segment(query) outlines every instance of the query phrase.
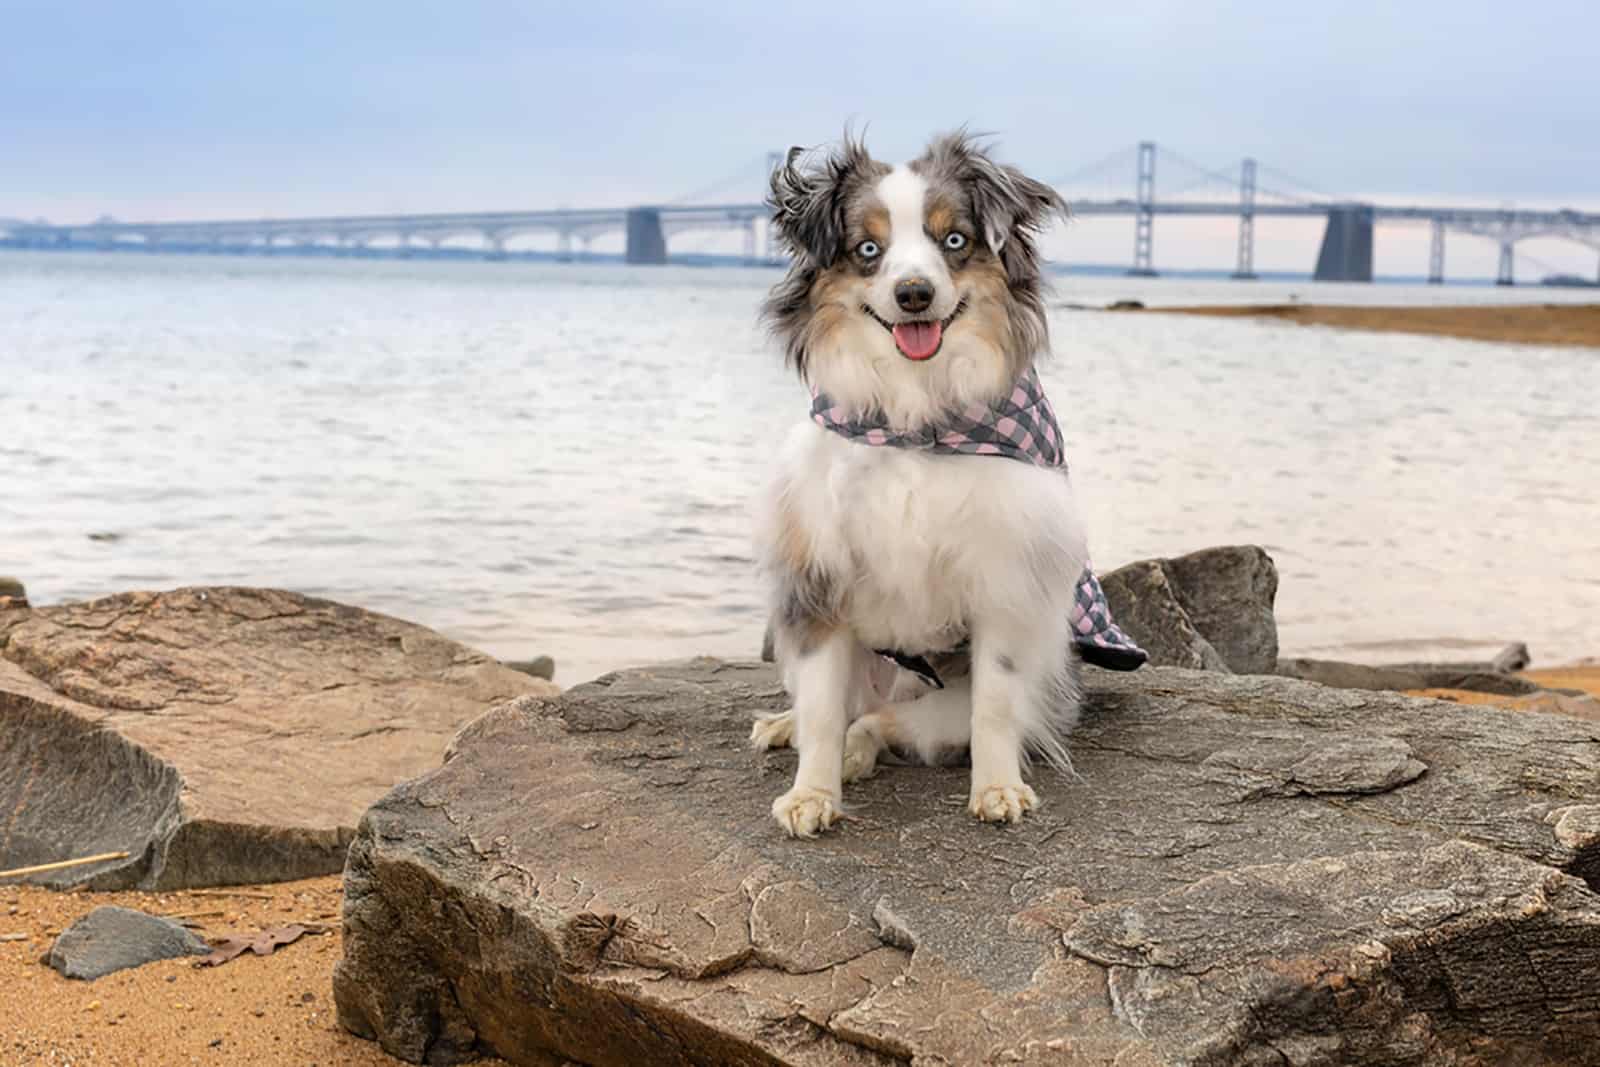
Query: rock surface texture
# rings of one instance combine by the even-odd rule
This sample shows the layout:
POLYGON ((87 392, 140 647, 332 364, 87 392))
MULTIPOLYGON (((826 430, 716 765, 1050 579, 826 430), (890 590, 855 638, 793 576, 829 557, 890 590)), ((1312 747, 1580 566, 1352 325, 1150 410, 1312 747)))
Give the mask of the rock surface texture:
POLYGON ((122 907, 102 906, 76 921, 57 937, 47 957, 48 965, 67 978, 93 980, 115 972, 152 962, 187 955, 203 955, 212 951, 207 943, 180 925, 167 919, 122 907))
POLYGON ((1275 566, 1265 551, 1256 546, 1228 546, 1205 549, 1181 557, 1134 562, 1100 577, 1115 620, 1150 653, 1152 664, 1248 674, 1273 674, 1278 658, 1278 637, 1273 610, 1278 581, 1275 566))
POLYGON ((33 876, 31 881, 58 886, 161 889, 282 880, 338 872, 361 812, 396 783, 436 767, 452 733, 488 707, 517 695, 558 691, 422 627, 335 603, 282 592, 229 588, 130 593, 87 603, 0 611, 0 869, 120 851, 129 859, 33 876))
POLYGON ((767 805, 790 782, 792 754, 748 751, 749 717, 786 706, 771 667, 700 660, 607 676, 556 699, 517 699, 464 728, 443 768, 395 789, 364 817, 346 868, 345 954, 334 975, 340 1022, 405 1060, 445 1065, 492 1051, 520 1065, 767 1065, 1191 1064, 1304 1065, 1600 1063, 1600 728, 1568 719, 1327 688, 1289 679, 1166 669, 1087 673, 1086 713, 1072 744, 1077 777, 1037 780, 1046 807, 1012 828, 979 824, 967 814, 965 770, 891 766, 845 791, 852 818, 820 840, 790 841, 772 827, 767 805))

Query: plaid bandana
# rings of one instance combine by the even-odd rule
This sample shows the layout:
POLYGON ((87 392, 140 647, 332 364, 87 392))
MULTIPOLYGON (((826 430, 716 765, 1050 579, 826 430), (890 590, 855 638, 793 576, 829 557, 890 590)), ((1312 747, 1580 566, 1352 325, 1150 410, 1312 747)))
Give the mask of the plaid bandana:
MULTIPOLYGON (((820 426, 861 444, 922 450, 942 454, 994 455, 1066 472, 1061 431, 1035 370, 1029 367, 1007 397, 990 405, 975 405, 952 415, 941 424, 904 432, 890 429, 881 412, 852 417, 822 392, 814 390, 811 416, 820 426)), ((1086 566, 1075 586, 1071 621, 1074 643, 1085 662, 1115 670, 1135 670, 1148 659, 1147 653, 1113 621, 1105 595, 1091 567, 1086 566)), ((939 678, 924 658, 885 649, 879 652, 942 688, 939 678)))
POLYGON ((923 450, 946 454, 997 455, 1046 467, 1064 466, 1064 457, 1059 426, 1034 369, 1030 367, 1021 377, 1008 397, 991 405, 974 405, 950 417, 945 424, 906 432, 890 430, 881 414, 852 418, 826 395, 814 390, 811 418, 823 427, 862 443, 923 450))

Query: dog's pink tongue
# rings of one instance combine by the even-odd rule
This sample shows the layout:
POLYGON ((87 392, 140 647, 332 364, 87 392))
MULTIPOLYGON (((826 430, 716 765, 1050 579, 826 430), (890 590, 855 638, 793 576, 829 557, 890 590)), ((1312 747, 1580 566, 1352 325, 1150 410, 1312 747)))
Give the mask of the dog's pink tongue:
POLYGON ((929 359, 939 348, 942 337, 942 323, 935 322, 924 322, 902 323, 894 326, 892 332, 896 345, 905 357, 917 361, 929 359))

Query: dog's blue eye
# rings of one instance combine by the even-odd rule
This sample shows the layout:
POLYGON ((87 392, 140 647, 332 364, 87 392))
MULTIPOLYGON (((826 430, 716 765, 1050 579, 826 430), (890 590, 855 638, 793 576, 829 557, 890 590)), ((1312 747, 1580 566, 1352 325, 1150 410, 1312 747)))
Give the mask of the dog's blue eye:
POLYGON ((857 245, 857 252, 862 258, 871 259, 879 255, 880 249, 876 242, 870 240, 866 240, 857 245))
POLYGON ((946 248, 953 251, 962 249, 967 244, 967 238, 962 233, 956 232, 951 232, 944 240, 944 244, 946 248))

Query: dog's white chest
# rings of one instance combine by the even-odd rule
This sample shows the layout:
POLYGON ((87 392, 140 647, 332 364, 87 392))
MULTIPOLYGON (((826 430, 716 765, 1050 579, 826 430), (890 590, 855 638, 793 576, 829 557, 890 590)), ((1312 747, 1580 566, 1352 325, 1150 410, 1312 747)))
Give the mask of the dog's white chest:
POLYGON ((974 620, 1029 582, 1042 552, 1082 557, 1082 532, 1064 475, 1000 457, 954 456, 854 443, 813 425, 797 432, 781 462, 780 486, 788 518, 801 526, 818 564, 848 587, 845 605, 848 623, 868 646, 920 652, 947 649, 968 632, 974 620))

